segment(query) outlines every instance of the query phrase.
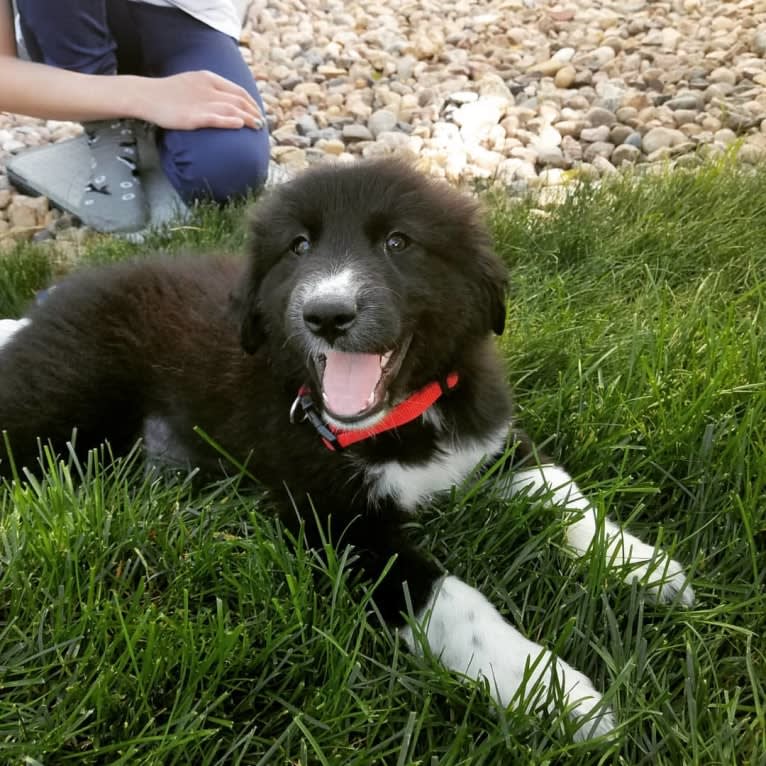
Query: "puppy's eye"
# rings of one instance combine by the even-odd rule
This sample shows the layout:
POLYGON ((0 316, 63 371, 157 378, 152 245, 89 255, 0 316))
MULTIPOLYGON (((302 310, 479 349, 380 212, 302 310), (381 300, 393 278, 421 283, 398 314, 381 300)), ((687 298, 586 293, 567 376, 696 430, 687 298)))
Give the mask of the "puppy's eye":
POLYGON ((390 254, 397 254, 406 250, 410 243, 410 239, 406 235, 401 232, 392 232, 386 239, 384 245, 386 252, 390 254))
POLYGON ((290 250, 297 255, 306 255, 311 249, 311 242, 305 235, 299 235, 290 243, 290 250))

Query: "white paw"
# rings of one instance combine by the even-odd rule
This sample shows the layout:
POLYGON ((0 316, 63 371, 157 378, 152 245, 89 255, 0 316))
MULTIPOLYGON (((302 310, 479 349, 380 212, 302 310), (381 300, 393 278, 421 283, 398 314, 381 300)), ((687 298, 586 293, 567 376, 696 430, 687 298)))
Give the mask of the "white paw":
MULTIPOLYGON (((579 741, 603 736, 614 730, 616 724, 613 712, 604 704, 602 694, 597 691, 588 677, 560 659, 554 659, 550 652, 533 642, 527 642, 527 647, 510 646, 513 658, 518 658, 520 651, 528 650, 527 661, 532 671, 525 673, 525 682, 519 687, 518 682, 513 692, 514 678, 505 678, 505 691, 500 683, 495 683, 496 698, 503 706, 516 705, 527 707, 543 705, 551 714, 566 711, 567 716, 578 726, 573 737, 579 741)), ((498 673, 493 676, 493 681, 498 682, 498 673)))
MULTIPOLYGON (((695 599, 694 591, 681 564, 669 557, 663 550, 644 543, 633 535, 623 530, 609 519, 603 521, 603 532, 606 539, 605 555, 609 565, 623 570, 626 581, 637 580, 646 586, 650 594, 660 603, 677 602, 686 608, 692 606, 695 599)), ((594 511, 589 508, 577 516, 576 520, 567 527, 567 541, 577 555, 584 555, 600 537, 594 511)))
MULTIPOLYGON (((555 660, 549 651, 523 636, 505 620, 480 592, 454 577, 448 575, 437 586, 430 604, 416 618, 429 649, 447 668, 479 681, 486 680, 495 699, 504 707, 511 705, 532 708, 542 705, 553 713, 562 705, 572 718, 581 722, 575 738, 582 739, 603 735, 615 727, 613 714, 603 705, 602 697, 587 677, 561 660, 555 660)), ((420 648, 409 625, 402 632, 402 636, 413 649, 420 648)))
POLYGON ((579 724, 573 738, 579 741, 603 736, 613 731, 616 725, 613 713, 603 702, 602 696, 593 686, 589 678, 565 663, 559 660, 557 669, 561 685, 565 692, 565 703, 569 710, 569 716, 579 724))
POLYGON ((668 557, 662 550, 643 543, 631 535, 623 533, 623 544, 625 552, 622 556, 624 564, 630 567, 626 580, 636 580, 646 585, 650 594, 660 603, 678 602, 685 607, 692 607, 695 601, 695 594, 683 567, 680 563, 668 557))

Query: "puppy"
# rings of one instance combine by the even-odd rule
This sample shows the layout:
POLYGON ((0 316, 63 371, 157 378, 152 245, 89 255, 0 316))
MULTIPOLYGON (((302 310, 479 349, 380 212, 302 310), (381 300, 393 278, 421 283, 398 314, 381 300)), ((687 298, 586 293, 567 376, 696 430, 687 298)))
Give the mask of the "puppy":
MULTIPOLYGON (((588 678, 517 631, 476 589, 442 570, 411 541, 404 525, 422 502, 501 461, 497 489, 507 497, 531 492, 565 514, 567 543, 576 556, 586 553, 598 532, 596 512, 566 472, 543 458, 513 421, 509 389, 492 337, 504 329, 507 276, 472 200, 395 162, 378 161, 351 166, 321 166, 278 188, 256 208, 250 260, 227 257, 156 259, 85 271, 60 283, 0 352, 0 424, 13 451, 0 464, 5 475, 22 466, 35 468, 41 439, 62 453, 76 428, 75 451, 81 454, 107 440, 116 454, 126 452, 142 436, 150 461, 217 472, 227 468, 220 454, 230 455, 284 502, 286 524, 302 515, 309 541, 318 540, 317 522, 357 549, 356 568, 372 582, 382 579, 374 594, 381 614, 414 650, 426 647, 450 669, 476 679, 487 679, 497 701, 506 706, 525 685, 545 695, 555 686, 584 737, 609 732, 615 722, 588 678)), ((606 521, 604 555, 617 565, 630 564, 631 578, 654 576, 656 598, 692 604, 693 593, 679 564, 606 521)))

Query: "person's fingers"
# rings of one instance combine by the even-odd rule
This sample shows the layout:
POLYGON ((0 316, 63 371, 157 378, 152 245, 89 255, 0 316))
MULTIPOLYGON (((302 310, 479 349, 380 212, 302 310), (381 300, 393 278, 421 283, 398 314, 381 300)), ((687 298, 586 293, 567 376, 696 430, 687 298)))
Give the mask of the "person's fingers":
POLYGON ((259 129, 263 127, 264 122, 260 112, 254 113, 242 103, 236 104, 226 102, 217 105, 217 112, 222 115, 228 117, 235 117, 242 120, 244 124, 253 129, 259 129))
POLYGON ((245 96, 234 93, 228 95, 228 102, 243 112, 247 113, 260 120, 263 120, 264 116, 257 103, 245 91, 245 96))
POLYGON ((253 110, 257 113, 262 116, 260 108, 253 96, 243 87, 209 71, 207 74, 211 75, 210 82, 215 89, 236 99, 236 103, 242 108, 248 110, 253 110))
POLYGON ((213 86, 220 90, 239 94, 248 98, 252 98, 248 91, 238 84, 222 76, 212 72, 208 72, 205 74, 209 75, 209 80, 213 86))
POLYGON ((210 104, 204 115, 200 117, 200 123, 198 127, 228 128, 237 129, 247 126, 253 129, 262 129, 264 121, 250 112, 225 102, 220 103, 210 104))
POLYGON ((220 114, 213 113, 205 116, 197 127, 215 128, 224 129, 240 129, 244 127, 246 123, 242 117, 234 115, 229 116, 220 114))
POLYGON ((179 74, 156 82, 161 91, 161 96, 152 102, 154 110, 149 119, 166 128, 188 130, 207 128, 239 129, 246 126, 255 130, 264 128, 265 117, 251 95, 243 88, 209 71, 198 71, 179 74))
POLYGON ((246 98, 238 94, 216 92, 216 100, 220 99, 222 103, 226 103, 239 110, 259 117, 263 116, 257 104, 254 100, 246 98))
POLYGON ((238 103, 234 106, 248 118, 248 124, 252 127, 259 128, 263 127, 264 121, 264 116, 261 111, 257 107, 254 109, 250 108, 248 104, 238 103))

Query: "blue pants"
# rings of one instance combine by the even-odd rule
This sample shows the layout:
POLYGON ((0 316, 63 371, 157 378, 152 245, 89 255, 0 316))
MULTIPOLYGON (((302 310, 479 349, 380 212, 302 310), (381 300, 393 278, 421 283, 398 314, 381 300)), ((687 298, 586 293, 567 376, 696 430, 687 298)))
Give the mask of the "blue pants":
MULTIPOLYGON (((177 9, 123 0, 18 0, 22 32, 29 54, 34 60, 61 68, 92 74, 134 74, 155 77, 162 77, 193 70, 209 70, 245 88, 255 98, 265 115, 262 101, 250 71, 240 54, 235 40, 177 9)), ((241 129, 158 130, 158 144, 165 173, 184 200, 211 199, 221 202, 259 188, 266 180, 269 158, 269 137, 266 127, 257 130, 245 127, 241 129)))

